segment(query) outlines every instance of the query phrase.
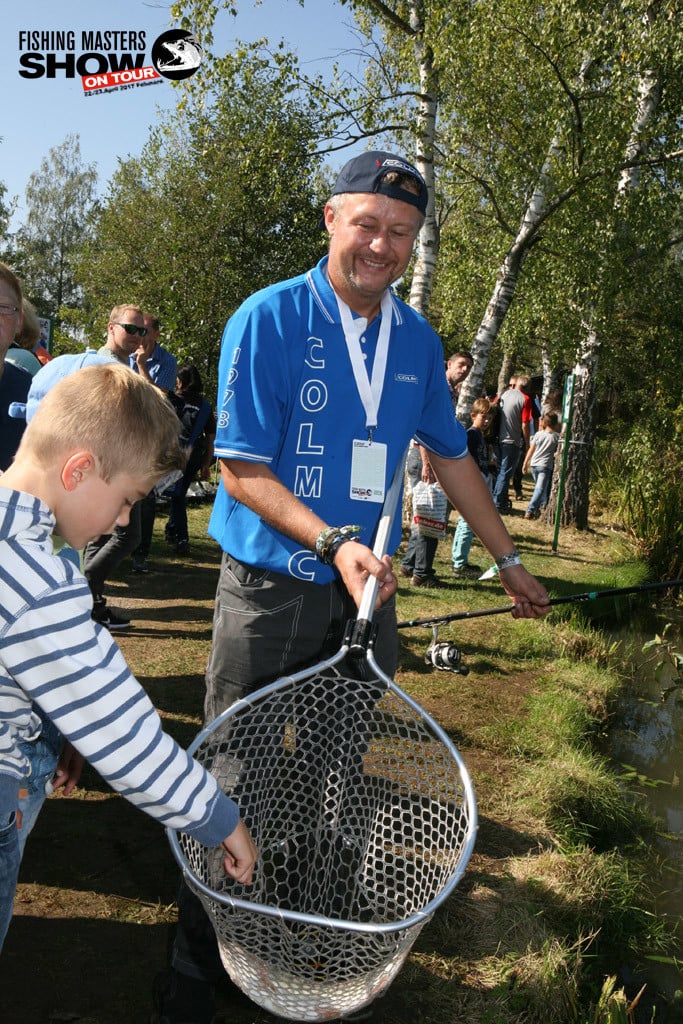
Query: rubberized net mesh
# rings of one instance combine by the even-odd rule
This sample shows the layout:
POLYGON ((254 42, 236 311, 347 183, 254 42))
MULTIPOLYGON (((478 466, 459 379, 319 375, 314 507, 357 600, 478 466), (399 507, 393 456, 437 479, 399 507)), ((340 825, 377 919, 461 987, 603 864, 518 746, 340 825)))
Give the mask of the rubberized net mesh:
POLYGON ((469 777, 456 749, 433 721, 389 680, 352 678, 348 663, 341 662, 342 671, 329 665, 302 681, 282 680, 232 707, 196 739, 194 754, 237 802, 260 851, 253 886, 238 885, 222 871, 222 849, 208 850, 183 834, 171 834, 171 844, 191 886, 198 894, 214 924, 225 970, 252 1000, 275 1014, 296 1021, 324 1021, 346 1014, 373 1000, 395 977, 423 925, 456 885, 469 859, 476 829, 476 806, 469 777))

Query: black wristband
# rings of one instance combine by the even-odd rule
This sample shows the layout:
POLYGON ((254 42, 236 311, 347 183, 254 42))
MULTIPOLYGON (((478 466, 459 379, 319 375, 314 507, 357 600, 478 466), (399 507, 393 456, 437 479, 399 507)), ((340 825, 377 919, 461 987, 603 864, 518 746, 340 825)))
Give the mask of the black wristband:
POLYGON ((325 564, 332 565, 338 548, 345 542, 358 539, 355 535, 360 532, 361 527, 354 525, 339 527, 328 527, 321 531, 316 540, 315 547, 316 556, 325 564))

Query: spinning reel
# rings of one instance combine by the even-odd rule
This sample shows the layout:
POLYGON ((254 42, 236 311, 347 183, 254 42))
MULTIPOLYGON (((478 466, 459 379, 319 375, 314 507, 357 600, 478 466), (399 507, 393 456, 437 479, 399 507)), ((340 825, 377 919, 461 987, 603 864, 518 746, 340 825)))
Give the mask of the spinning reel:
POLYGON ((432 641, 424 656, 425 663, 439 670, 446 671, 456 674, 467 675, 470 670, 462 663, 463 655, 461 649, 449 642, 438 642, 438 625, 432 625, 432 641))

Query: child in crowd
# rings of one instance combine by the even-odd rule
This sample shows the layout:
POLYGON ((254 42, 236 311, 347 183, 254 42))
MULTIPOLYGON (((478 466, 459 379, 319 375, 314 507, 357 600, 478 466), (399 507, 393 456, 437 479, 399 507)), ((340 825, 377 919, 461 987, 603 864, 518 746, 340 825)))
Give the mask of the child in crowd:
MULTIPOLYGON (((473 402, 470 412, 472 425, 467 431, 468 452, 472 455, 489 487, 491 488, 490 460, 488 444, 484 435, 492 416, 491 403, 488 398, 482 397, 473 402)), ((452 569, 455 576, 466 577, 478 577, 482 571, 481 567, 467 563, 474 535, 470 525, 459 515, 453 539, 452 552, 452 569)))
POLYGON ((19 865, 18 793, 32 769, 31 745, 40 739, 42 715, 50 719, 62 735, 122 795, 168 827, 192 833, 201 843, 225 847, 224 869, 231 877, 249 884, 257 852, 235 804, 221 792, 215 780, 163 732, 158 715, 106 629, 91 619, 92 597, 88 584, 74 563, 53 553, 53 531, 78 550, 89 540, 126 523, 132 506, 163 476, 184 466, 176 414, 160 392, 122 365, 110 362, 76 371, 49 390, 27 427, 14 461, 0 479, 0 909, 0 948, 9 925, 19 865), (135 436, 144 437, 145 444, 130 444, 135 436))
POLYGON ((532 437, 523 464, 522 470, 524 474, 530 469, 536 485, 525 514, 525 519, 529 520, 538 518, 548 502, 551 487, 555 454, 559 443, 558 420, 557 414, 553 412, 548 412, 541 418, 539 430, 532 437))

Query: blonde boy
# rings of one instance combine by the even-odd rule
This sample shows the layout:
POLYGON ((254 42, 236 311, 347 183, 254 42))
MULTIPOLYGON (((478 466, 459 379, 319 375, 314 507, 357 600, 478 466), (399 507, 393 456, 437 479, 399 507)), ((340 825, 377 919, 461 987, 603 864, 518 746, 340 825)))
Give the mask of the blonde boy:
POLYGON ((41 402, 26 430, 13 464, 0 479, 0 947, 9 924, 18 869, 17 794, 31 767, 26 745, 39 739, 41 721, 34 704, 117 791, 167 826, 188 832, 207 845, 224 845, 226 873, 243 882, 250 882, 257 852, 235 805, 219 790, 215 781, 162 731, 159 717, 106 630, 91 619, 92 597, 87 583, 76 566, 53 553, 52 532, 77 549, 93 538, 127 522, 131 506, 171 470, 181 468, 185 458, 178 444, 177 416, 156 388, 114 362, 78 370, 56 385, 41 402), (145 445, 129 443, 134 436, 144 436, 145 445))
POLYGON ((537 519, 547 504, 550 496, 555 455, 560 440, 558 415, 553 412, 548 412, 541 417, 539 431, 533 435, 522 468, 523 474, 531 470, 535 485, 533 494, 525 513, 525 519, 537 519))

